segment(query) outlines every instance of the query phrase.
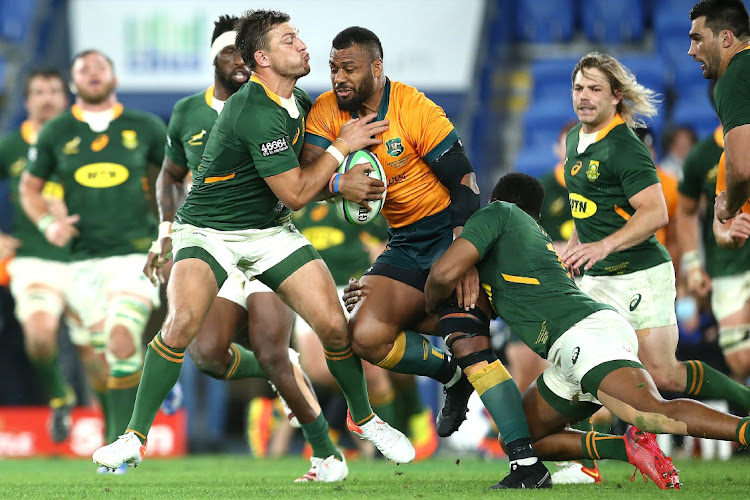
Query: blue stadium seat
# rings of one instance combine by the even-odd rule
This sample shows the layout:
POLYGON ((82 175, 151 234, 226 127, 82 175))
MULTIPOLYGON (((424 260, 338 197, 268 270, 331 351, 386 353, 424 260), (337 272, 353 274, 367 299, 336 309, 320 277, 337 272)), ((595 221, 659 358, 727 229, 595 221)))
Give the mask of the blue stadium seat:
POLYGON ((544 149, 551 149, 558 136, 561 129, 568 121, 577 121, 570 97, 561 99, 557 98, 537 101, 529 108, 524 116, 524 143, 527 148, 544 149))
POLYGON ((658 2, 654 12, 653 28, 658 51, 669 65, 676 66, 688 58, 687 53, 690 43, 688 35, 691 23, 688 13, 697 0, 663 0, 658 2))
POLYGON ((679 100, 696 102, 710 100, 709 93, 709 80, 704 79, 699 64, 689 59, 681 64, 677 65, 674 70, 673 86, 679 100))
POLYGON ((642 0, 587 0, 581 11, 583 29, 589 41, 616 44, 641 41, 644 33, 645 13, 642 0))
POLYGON ((520 151, 516 158, 514 171, 522 172, 536 177, 540 177, 553 169, 557 161, 551 146, 544 148, 527 148, 520 151))
POLYGON ((635 76, 638 83, 663 95, 666 89, 666 72, 663 59, 657 55, 643 54, 645 55, 618 57, 618 60, 629 69, 635 76))
POLYGON ((691 100, 683 101, 679 101, 676 105, 672 117, 673 124, 686 124, 692 126, 699 138, 702 138, 712 133, 719 124, 719 121, 714 109, 711 105, 707 98, 697 102, 691 100))
POLYGON ((21 43, 26 40, 36 10, 37 0, 0 0, 0 38, 13 43, 21 43))
POLYGON ((533 82, 533 90, 532 97, 534 101, 552 99, 570 99, 572 85, 571 84, 571 74, 580 58, 551 58, 537 60, 532 64, 530 72, 533 82))
POLYGON ((573 0, 547 0, 543 1, 525 1, 517 3, 516 34, 522 41, 536 43, 550 43, 568 41, 572 38, 574 32, 575 18, 574 8, 575 4, 573 0))
POLYGON ((8 64, 6 60, 3 56, 0 56, 0 94, 4 94, 5 92, 7 72, 7 66, 8 64))

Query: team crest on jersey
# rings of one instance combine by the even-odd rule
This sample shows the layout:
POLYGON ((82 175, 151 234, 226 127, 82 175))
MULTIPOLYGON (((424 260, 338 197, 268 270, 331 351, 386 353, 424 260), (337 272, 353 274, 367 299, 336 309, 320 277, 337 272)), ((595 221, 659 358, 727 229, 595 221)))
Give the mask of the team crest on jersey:
POLYGON ((391 139, 386 142, 387 153, 389 156, 396 157, 403 153, 404 149, 401 138, 397 137, 398 138, 391 139))
POLYGON ((705 180, 708 184, 709 183, 715 184, 717 181, 718 173, 718 169, 719 165, 717 163, 707 174, 705 180))
POLYGON ((71 155, 79 153, 79 148, 81 141, 81 137, 76 137, 66 143, 63 147, 62 153, 65 155, 71 155))
POLYGON ((206 133, 206 129, 202 129, 201 132, 191 136, 191 137, 188 141, 188 145, 192 146, 196 146, 204 144, 202 140, 206 133))
POLYGON ((138 140, 136 131, 132 130, 123 130, 122 133, 122 145, 126 148, 132 150, 137 148, 138 144, 138 140))
POLYGON ((263 156, 266 157, 288 150, 289 148, 286 137, 282 137, 282 138, 264 143, 260 144, 260 148, 263 156))
POLYGON ((599 161, 595 160, 591 160, 589 163, 588 169, 586 173, 588 179, 593 182, 593 181, 597 180, 600 174, 599 169, 599 161))

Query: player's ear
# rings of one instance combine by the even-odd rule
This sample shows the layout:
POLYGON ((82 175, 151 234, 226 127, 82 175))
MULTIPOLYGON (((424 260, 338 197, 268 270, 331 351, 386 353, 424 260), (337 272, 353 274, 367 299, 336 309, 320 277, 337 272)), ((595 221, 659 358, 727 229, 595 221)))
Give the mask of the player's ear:
POLYGON ((256 65, 261 67, 265 67, 269 66, 269 62, 267 57, 264 53, 263 51, 259 50, 253 54, 256 65))
POLYGON ((375 77, 380 77, 383 73, 383 61, 381 58, 377 58, 373 61, 372 65, 373 69, 373 73, 375 77))

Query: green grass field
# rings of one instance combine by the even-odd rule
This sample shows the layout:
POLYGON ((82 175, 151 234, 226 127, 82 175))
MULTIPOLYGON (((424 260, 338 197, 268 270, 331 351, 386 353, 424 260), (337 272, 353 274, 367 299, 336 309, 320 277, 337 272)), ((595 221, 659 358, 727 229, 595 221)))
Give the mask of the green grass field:
POLYGON ((308 464, 300 458, 287 458, 275 460, 257 460, 242 455, 200 456, 173 460, 150 459, 124 476, 97 475, 92 463, 81 460, 48 459, 8 460, 0 461, 0 499, 32 498, 127 499, 172 498, 268 498, 316 498, 437 498, 444 499, 500 496, 504 499, 528 498, 579 499, 596 494, 598 498, 662 498, 666 495, 678 495, 682 498, 721 499, 749 498, 750 458, 734 458, 729 462, 686 460, 677 461, 684 488, 680 491, 661 491, 652 483, 645 484, 638 473, 635 482, 629 481, 634 467, 613 461, 601 463, 600 468, 605 481, 601 485, 559 486, 552 490, 534 491, 496 491, 487 489, 504 476, 508 466, 506 460, 493 462, 470 458, 440 458, 414 464, 400 466, 380 460, 351 462, 349 477, 345 482, 333 484, 292 484, 293 479, 304 473, 308 464))

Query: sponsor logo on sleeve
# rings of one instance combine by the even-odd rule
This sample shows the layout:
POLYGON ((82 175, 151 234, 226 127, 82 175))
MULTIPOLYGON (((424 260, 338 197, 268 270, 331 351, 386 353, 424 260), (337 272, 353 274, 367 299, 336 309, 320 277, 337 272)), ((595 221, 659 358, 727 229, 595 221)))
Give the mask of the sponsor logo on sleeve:
POLYGON ((263 156, 266 157, 288 150, 289 146, 287 142, 286 137, 284 137, 271 141, 261 144, 260 147, 263 156))

